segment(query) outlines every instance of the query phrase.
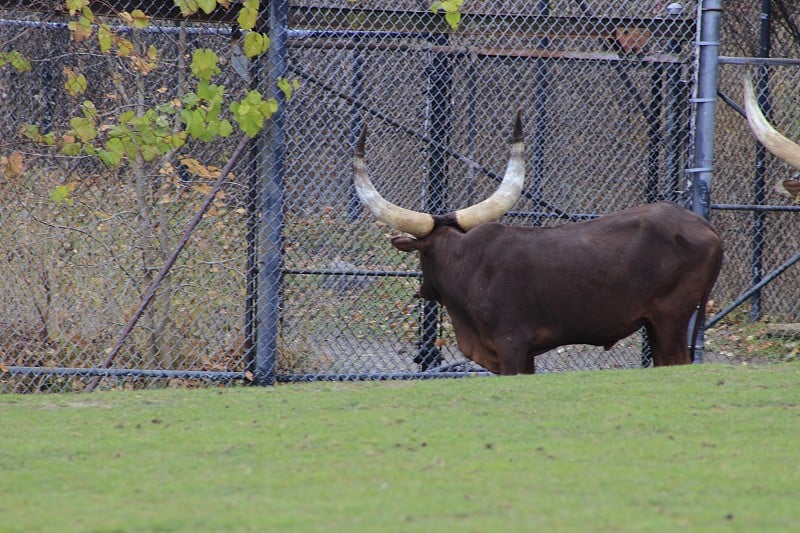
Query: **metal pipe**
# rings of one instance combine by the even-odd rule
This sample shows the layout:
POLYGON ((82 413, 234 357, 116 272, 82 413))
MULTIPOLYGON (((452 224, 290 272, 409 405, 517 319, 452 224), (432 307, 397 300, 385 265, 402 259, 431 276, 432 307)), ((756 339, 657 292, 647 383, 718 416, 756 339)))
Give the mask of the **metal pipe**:
POLYGON ((421 273, 417 271, 391 271, 369 270, 348 270, 322 269, 284 269, 283 273, 287 275, 320 275, 370 277, 421 277, 421 273))
POLYGON ((715 210, 747 211, 785 212, 800 212, 800 206, 794 205, 764 205, 742 204, 712 204, 711 208, 715 210))
POLYGON ((301 374, 281 375, 277 376, 277 381, 283 383, 293 383, 323 381, 352 382, 361 381, 384 381, 432 379, 486 377, 490 377, 495 375, 485 371, 443 372, 431 372, 378 373, 336 374, 301 374))
POLYGON ((267 174, 261 179, 259 239, 258 311, 256 369, 252 379, 257 385, 274 385, 277 358, 283 276, 283 227, 285 156, 285 95, 277 86, 277 79, 287 77, 287 54, 288 0, 274 0, 269 3, 269 29, 270 45, 267 57, 268 66, 266 78, 266 87, 262 88, 262 95, 272 93, 278 104, 278 109, 259 136, 259 140, 262 144, 260 169, 267 174))
MULTIPOLYGON (((764 236, 765 228, 765 215, 763 211, 755 210, 753 214, 752 234, 751 279, 752 285, 757 286, 763 277, 764 236)), ((756 153, 754 165, 753 200, 754 205, 762 205, 766 199, 766 149, 759 143, 756 148, 756 153)), ((771 0, 762 0, 760 19, 759 57, 765 58, 770 55, 771 9, 771 0)), ((761 65, 758 69, 759 73, 758 84, 759 104, 769 119, 770 111, 768 89, 768 73, 767 66, 761 65)), ((749 317, 750 321, 754 322, 760 319, 762 314, 761 291, 755 291, 752 296, 749 317)))
MULTIPOLYGON (((449 147, 452 128, 451 84, 453 68, 448 55, 440 52, 430 52, 430 63, 427 68, 428 78, 427 100, 426 104, 427 112, 426 120, 431 141, 428 146, 428 182, 424 190, 425 194, 424 211, 433 214, 444 214, 447 210, 446 194, 448 186, 448 154, 444 148, 449 147)), ((441 308, 437 302, 426 300, 422 306, 421 327, 421 336, 419 342, 419 350, 414 360, 424 370, 437 366, 442 360, 440 349, 436 346, 437 330, 440 325, 441 308)), ((437 34, 431 37, 433 44, 440 46, 446 46, 450 40, 447 34, 437 34)))
MULTIPOLYGON (((361 99, 363 91, 363 82, 364 78, 362 69, 363 63, 362 50, 358 47, 354 47, 352 55, 350 89, 350 94, 352 98, 351 105, 351 123, 350 146, 355 146, 356 141, 360 132, 363 120, 361 99)), ((348 198, 347 209, 349 220, 353 221, 357 220, 361 212, 362 206, 357 194, 353 180, 349 177, 344 181, 349 184, 348 189, 348 198)), ((360 38, 357 34, 352 41, 355 44, 359 44, 360 38)))
POLYGON ((705 328, 707 329, 712 327, 733 310, 755 294, 762 288, 768 284, 800 260, 800 251, 768 275, 762 278, 758 284, 752 287, 738 298, 722 311, 713 317, 705 324, 705 328))
MULTIPOLYGON (((535 63, 535 69, 533 132, 533 151, 531 187, 531 198, 538 202, 543 202, 543 184, 545 179, 546 159, 545 154, 547 123, 547 104, 549 73, 549 62, 543 59, 537 59, 535 63)), ((545 51, 550 47, 550 39, 546 36, 539 39, 536 51, 540 52, 545 51)), ((538 1, 538 14, 544 16, 549 15, 549 5, 547 1, 542 0, 538 1)), ((541 225, 542 221, 539 216, 532 221, 536 225, 541 225)))
POLYGON ((16 366, 7 366, 9 376, 30 375, 49 375, 106 378, 120 377, 140 377, 174 379, 232 380, 245 379, 245 373, 241 372, 164 370, 159 369, 153 370, 140 369, 106 368, 36 367, 16 366))
MULTIPOLYGON (((682 64, 668 64, 666 68, 666 90, 667 98, 665 114, 665 124, 666 146, 664 166, 665 185, 665 198, 670 201, 677 202, 681 185, 681 175, 680 168, 681 155, 684 151, 686 130, 685 109, 684 105, 686 98, 685 84, 681 81, 682 64)), ((680 52, 681 43, 672 38, 669 42, 668 52, 676 54, 680 52)))
MULTIPOLYGON (((266 149, 263 134, 251 140, 249 160, 248 178, 246 236, 246 289, 244 319, 244 338, 243 347, 245 368, 249 375, 255 376, 257 368, 258 306, 259 258, 258 241, 260 222, 259 218, 260 174, 261 155, 266 149)), ((266 67, 265 56, 261 55, 248 62, 249 88, 257 87, 261 88, 265 86, 264 78, 266 67)), ((232 45, 238 57, 245 57, 241 42, 237 42, 232 45)))
POLYGON ((647 203, 654 203, 659 199, 660 155, 663 142, 661 128, 661 111, 663 99, 663 85, 664 67, 656 65, 651 75, 651 96, 647 111, 645 115, 648 125, 648 135, 647 178, 645 186, 645 197, 647 203))
POLYGON ((753 57, 742 57, 720 56, 719 61, 720 64, 742 65, 755 65, 778 66, 800 66, 800 59, 785 58, 753 57))
MULTIPOLYGON (((697 81, 694 100, 695 106, 694 123, 695 139, 692 166, 687 172, 691 180, 692 196, 691 210, 706 219, 710 217, 710 193, 713 175, 714 134, 717 90, 717 74, 721 10, 721 0, 702 0, 698 7, 700 15, 697 48, 697 81)), ((694 363, 702 363, 705 340, 703 328, 699 329, 696 344, 694 363)), ((703 321, 704 309, 698 309, 690 322, 689 329, 690 335, 697 321, 703 321)))
MULTIPOLYGON (((476 95, 478 83, 478 69, 475 55, 471 53, 467 59, 468 62, 466 80, 467 88, 467 135, 466 152, 469 159, 475 159, 475 146, 477 139, 477 100, 476 95)), ((478 201, 475 197, 475 186, 478 173, 475 167, 469 166, 466 179, 466 192, 465 205, 472 205, 478 201)))

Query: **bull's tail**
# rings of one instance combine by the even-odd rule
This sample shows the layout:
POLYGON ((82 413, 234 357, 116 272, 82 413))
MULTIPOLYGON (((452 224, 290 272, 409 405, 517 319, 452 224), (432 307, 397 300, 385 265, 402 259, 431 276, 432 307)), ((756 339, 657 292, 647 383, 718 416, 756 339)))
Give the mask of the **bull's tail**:
POLYGON ((716 269, 708 284, 705 292, 699 303, 694 316, 694 321, 690 339, 689 340, 689 353, 693 363, 695 359, 696 345, 700 329, 705 323, 705 311, 712 289, 714 286, 720 271, 722 262, 721 257, 716 263, 716 269))
POLYGON ((701 325, 704 323, 704 311, 708 300, 708 295, 700 303, 693 316, 693 326, 689 343, 689 352, 692 363, 695 361, 695 354, 697 346, 696 345, 701 325))

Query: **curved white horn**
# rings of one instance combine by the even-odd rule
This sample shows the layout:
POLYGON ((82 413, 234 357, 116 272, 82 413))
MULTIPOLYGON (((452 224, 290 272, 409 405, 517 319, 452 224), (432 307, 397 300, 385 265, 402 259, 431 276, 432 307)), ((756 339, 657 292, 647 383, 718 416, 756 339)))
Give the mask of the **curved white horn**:
POLYGON ((748 123, 754 135, 766 149, 795 169, 800 170, 800 145, 787 138, 779 132, 767 121, 758 105, 751 80, 748 76, 744 81, 744 102, 748 123))
POLYGON ((434 218, 428 214, 402 208, 385 200, 377 191, 371 181, 366 170, 365 157, 366 125, 364 125, 354 150, 354 182, 357 193, 361 200, 372 212, 378 219, 399 230, 410 234, 418 238, 424 237, 430 233, 434 226, 434 218))
POLYGON ((488 198, 472 206, 456 211, 455 216, 459 226, 466 231, 482 223, 494 221, 500 218, 512 207, 519 197, 523 187, 525 174, 524 145, 521 116, 521 112, 518 112, 515 123, 509 160, 503 180, 494 193, 488 198))

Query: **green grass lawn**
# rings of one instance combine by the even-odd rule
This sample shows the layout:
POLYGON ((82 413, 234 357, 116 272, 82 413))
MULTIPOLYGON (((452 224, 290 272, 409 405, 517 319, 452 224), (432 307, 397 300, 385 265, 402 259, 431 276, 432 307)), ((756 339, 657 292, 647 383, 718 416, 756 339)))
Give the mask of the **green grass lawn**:
POLYGON ((735 368, 711 365, 645 370, 579 372, 522 377, 351 384, 328 383, 228 389, 127 391, 74 395, 0 395, 0 531, 173 531, 276 530, 401 531, 696 530, 787 531, 800 529, 800 364, 783 364, 760 368, 735 368))

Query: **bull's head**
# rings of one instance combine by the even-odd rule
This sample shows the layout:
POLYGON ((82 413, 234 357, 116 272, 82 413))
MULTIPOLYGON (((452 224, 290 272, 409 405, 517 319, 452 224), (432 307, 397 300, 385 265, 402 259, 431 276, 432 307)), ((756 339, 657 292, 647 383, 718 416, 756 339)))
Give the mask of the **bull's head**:
POLYGON ((354 152, 354 181, 358 195, 362 201, 373 213, 377 218, 394 228, 421 239, 431 233, 439 220, 454 220, 457 226, 465 232, 479 224, 497 220, 509 210, 520 196, 523 187, 525 170, 524 157, 524 146, 520 113, 518 113, 515 122, 510 156, 504 178, 494 193, 488 198, 479 203, 456 211, 442 217, 435 217, 430 214, 409 210, 390 203, 377 192, 368 175, 364 159, 365 155, 366 126, 363 127, 354 152))
MULTIPOLYGON (((745 109, 749 125, 754 135, 766 149, 795 169, 800 170, 800 146, 777 131, 765 118, 757 102, 752 83, 748 77, 744 82, 744 97, 745 109)), ((800 201, 800 180, 794 179, 783 180, 783 188, 800 201)))

